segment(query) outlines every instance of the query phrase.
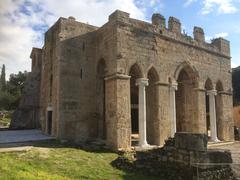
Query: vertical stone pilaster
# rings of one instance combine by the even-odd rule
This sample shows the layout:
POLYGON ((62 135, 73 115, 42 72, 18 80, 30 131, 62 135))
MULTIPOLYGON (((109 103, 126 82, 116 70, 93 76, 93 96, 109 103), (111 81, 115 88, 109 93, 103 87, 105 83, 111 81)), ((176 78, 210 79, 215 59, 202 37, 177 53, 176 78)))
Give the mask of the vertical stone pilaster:
POLYGON ((112 149, 117 150, 127 150, 131 148, 131 136, 130 101, 130 76, 125 75, 121 74, 116 74, 105 78, 105 105, 106 113, 105 111, 106 123, 106 135, 107 145, 109 145, 112 149))
POLYGON ((140 78, 136 80, 136 84, 139 88, 139 121, 139 146, 143 147, 148 145, 146 137, 146 97, 145 86, 148 86, 148 79, 142 78, 140 78))
POLYGON ((158 127, 158 131, 156 134, 156 141, 157 141, 156 145, 163 145, 167 139, 171 136, 171 118, 170 101, 170 97, 169 84, 167 83, 162 82, 158 82, 156 83, 158 94, 158 124, 157 122, 158 127))
POLYGON ((222 126, 218 129, 221 129, 222 130, 221 134, 222 136, 221 138, 225 141, 234 141, 234 125, 232 109, 233 105, 232 100, 232 94, 225 92, 220 92, 223 103, 222 104, 222 116, 221 121, 223 121, 219 124, 222 126))
POLYGON ((176 132, 176 105, 175 92, 177 89, 177 85, 178 85, 177 83, 173 83, 169 86, 170 96, 170 103, 171 119, 171 137, 175 137, 174 136, 176 132))
POLYGON ((203 133, 207 134, 206 111, 206 93, 205 89, 197 88, 195 88, 195 97, 197 106, 196 107, 196 117, 195 115, 196 120, 196 124, 195 131, 193 132, 199 133, 203 133))

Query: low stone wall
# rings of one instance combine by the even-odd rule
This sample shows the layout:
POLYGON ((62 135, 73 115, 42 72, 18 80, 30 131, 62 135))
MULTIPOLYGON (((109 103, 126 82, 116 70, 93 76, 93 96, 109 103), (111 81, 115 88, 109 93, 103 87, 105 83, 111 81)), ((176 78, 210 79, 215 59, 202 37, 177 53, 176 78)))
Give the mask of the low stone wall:
POLYGON ((165 179, 174 180, 228 180, 235 179, 230 166, 232 162, 231 154, 229 151, 217 150, 207 150, 207 136, 203 134, 181 133, 176 133, 174 138, 168 139, 164 147, 146 151, 140 151, 124 153, 116 160, 113 163, 113 165, 119 168, 124 169, 128 171, 137 171, 145 174, 157 176, 161 177, 165 179))

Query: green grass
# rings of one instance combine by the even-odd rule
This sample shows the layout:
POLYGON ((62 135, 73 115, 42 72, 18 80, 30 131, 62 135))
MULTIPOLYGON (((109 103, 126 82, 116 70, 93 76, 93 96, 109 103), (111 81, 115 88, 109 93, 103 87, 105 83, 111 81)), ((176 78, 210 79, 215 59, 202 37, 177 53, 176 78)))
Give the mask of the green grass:
POLYGON ((116 153, 99 150, 93 152, 81 149, 76 147, 64 146, 57 142, 53 141, 50 142, 46 142, 38 143, 34 145, 35 147, 28 151, 0 153, 0 179, 2 180, 15 179, 19 180, 20 179, 29 180, 34 179, 51 180, 57 180, 80 179, 94 179, 99 180, 104 179, 108 180, 123 179, 141 180, 150 179, 148 180, 160 179, 155 177, 148 177, 143 175, 131 173, 119 170, 115 168, 110 163, 118 157, 116 153))

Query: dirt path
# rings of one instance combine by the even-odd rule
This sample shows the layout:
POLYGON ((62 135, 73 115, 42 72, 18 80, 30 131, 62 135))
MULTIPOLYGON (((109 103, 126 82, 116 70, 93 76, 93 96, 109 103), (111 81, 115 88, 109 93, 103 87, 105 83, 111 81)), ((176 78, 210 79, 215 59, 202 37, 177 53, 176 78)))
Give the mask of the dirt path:
POLYGON ((33 129, 31 130, 14 130, 0 131, 0 145, 2 144, 11 143, 26 142, 33 141, 46 140, 51 139, 55 139, 55 138, 45 135, 40 131, 42 130, 33 129))

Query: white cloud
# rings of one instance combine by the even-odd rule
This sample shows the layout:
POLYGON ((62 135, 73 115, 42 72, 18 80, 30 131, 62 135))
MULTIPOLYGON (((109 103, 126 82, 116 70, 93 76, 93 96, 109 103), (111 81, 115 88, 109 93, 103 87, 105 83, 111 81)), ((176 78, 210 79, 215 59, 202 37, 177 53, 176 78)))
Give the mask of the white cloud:
POLYGON ((185 4, 184 2, 184 7, 186 7, 193 3, 194 2, 198 1, 196 0, 186 0, 185 4))
POLYGON ((219 38, 219 37, 224 38, 226 38, 230 35, 226 32, 220 32, 222 33, 217 33, 212 36, 205 36, 205 40, 210 43, 212 39, 219 38))
MULTIPOLYGON (((117 9, 129 12, 131 17, 144 20, 145 18, 144 9, 138 7, 134 4, 134 0, 71 0, 71 2, 64 0, 33 0, 29 1, 23 0, 2 0, 0 3, 0 22, 1 26, 0 31, 0 65, 4 63, 6 66, 6 72, 8 76, 11 73, 17 73, 18 71, 29 70, 31 65, 29 57, 32 46, 42 47, 42 39, 44 31, 56 21, 60 16, 63 17, 74 16, 76 20, 94 25, 100 26, 108 21, 108 16, 117 9)), ((153 5, 158 1, 152 1, 153 5)))
POLYGON ((214 38, 219 38, 220 37, 224 38, 228 37, 229 34, 226 32, 221 32, 223 33, 218 33, 214 35, 214 38))
POLYGON ((202 4, 203 6, 201 10, 201 14, 205 15, 215 11, 215 10, 220 14, 229 14, 236 13, 238 10, 234 3, 235 0, 201 0, 203 1, 195 0, 185 0, 184 7, 186 7, 193 3, 198 1, 198 2, 202 4))
POLYGON ((204 6, 202 10, 202 14, 208 14, 214 10, 214 8, 217 8, 217 12, 220 13, 229 14, 237 12, 237 8, 234 6, 233 1, 234 0, 204 0, 203 3, 204 6))

